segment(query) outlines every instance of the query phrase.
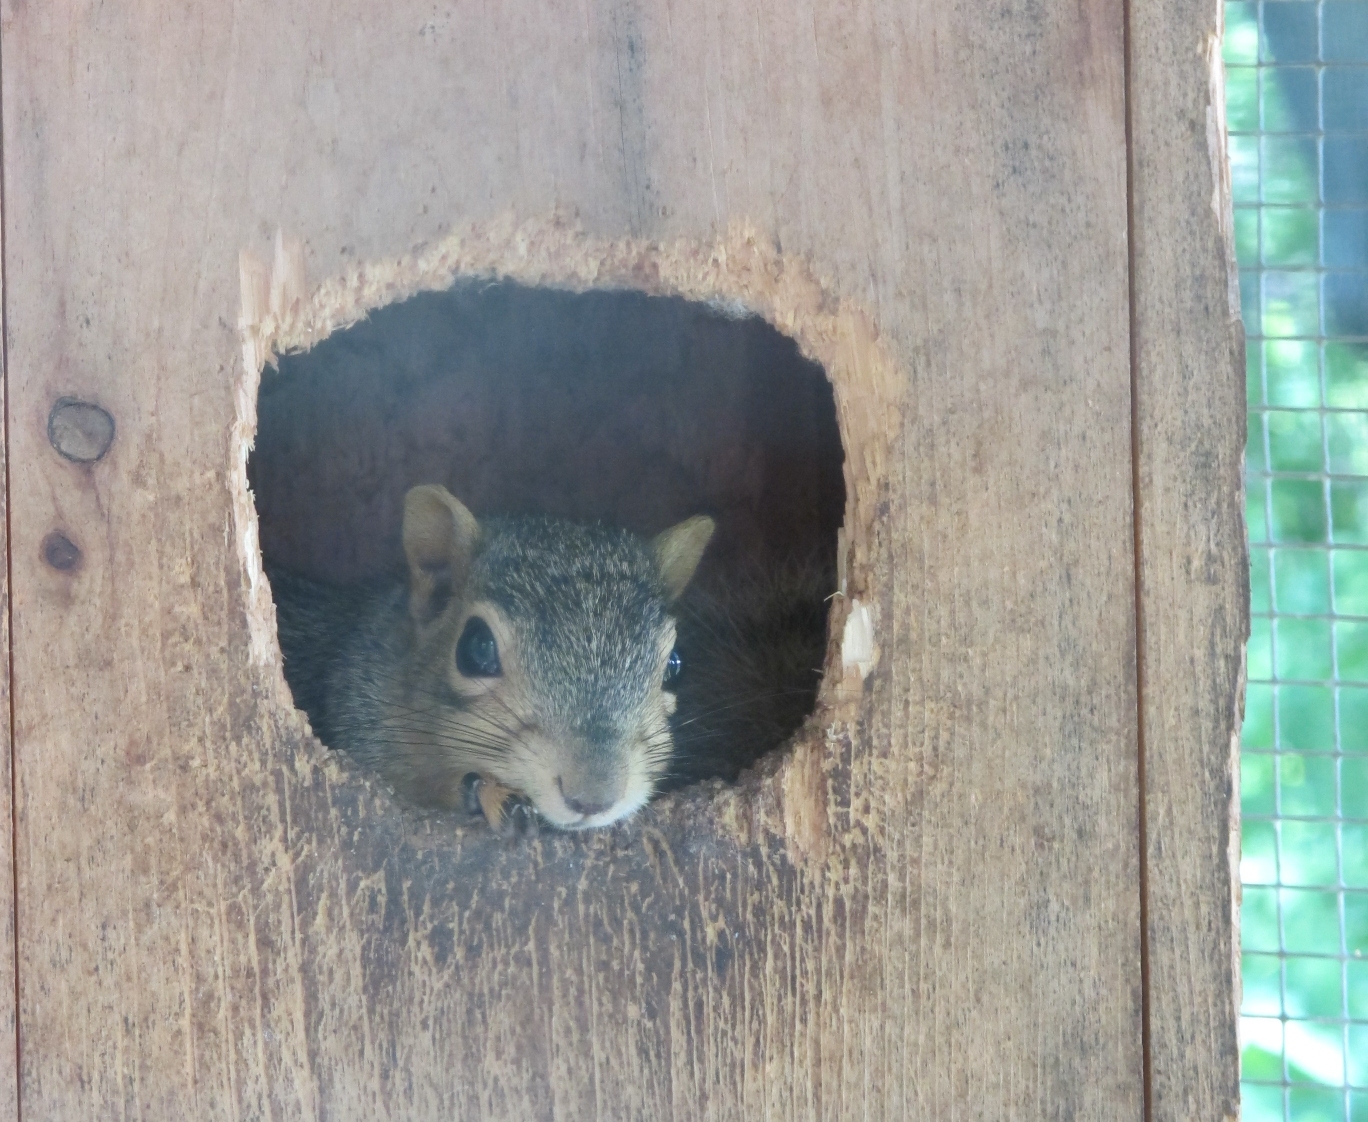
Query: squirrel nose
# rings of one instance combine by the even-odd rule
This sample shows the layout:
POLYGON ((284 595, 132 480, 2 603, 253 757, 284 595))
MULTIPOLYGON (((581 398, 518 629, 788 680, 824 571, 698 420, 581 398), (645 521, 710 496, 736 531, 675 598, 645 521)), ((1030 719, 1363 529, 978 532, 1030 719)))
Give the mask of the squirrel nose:
POLYGON ((567 807, 574 812, 587 817, 605 812, 613 806, 621 796, 622 785, 619 781, 604 778, 596 779, 587 777, 567 784, 565 777, 557 777, 557 786, 567 807))

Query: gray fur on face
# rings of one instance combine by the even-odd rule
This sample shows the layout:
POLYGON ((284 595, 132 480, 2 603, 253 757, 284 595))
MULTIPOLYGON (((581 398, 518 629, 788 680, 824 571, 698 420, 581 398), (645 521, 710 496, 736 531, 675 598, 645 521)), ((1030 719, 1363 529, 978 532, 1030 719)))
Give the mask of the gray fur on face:
POLYGON ((595 752, 611 752, 634 727, 651 694, 659 688, 660 647, 670 623, 664 587, 647 544, 626 530, 536 518, 485 520, 463 601, 489 600, 501 609, 515 632, 518 657, 550 729, 571 735, 595 752))

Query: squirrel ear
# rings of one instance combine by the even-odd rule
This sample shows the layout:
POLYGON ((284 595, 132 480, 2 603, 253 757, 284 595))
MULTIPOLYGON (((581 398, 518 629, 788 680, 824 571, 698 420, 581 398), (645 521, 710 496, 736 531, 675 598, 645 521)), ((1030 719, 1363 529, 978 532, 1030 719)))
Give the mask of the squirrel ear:
POLYGON ((671 600, 677 599, 694 575, 703 553, 715 530, 716 524, 712 518, 700 515, 692 517, 660 533, 651 543, 660 574, 671 600))
POLYGON ((410 573, 410 609, 419 621, 430 619, 440 612, 452 590, 464 581, 479 534, 478 522, 468 509, 440 485, 423 485, 412 488, 405 496, 402 535, 410 573))

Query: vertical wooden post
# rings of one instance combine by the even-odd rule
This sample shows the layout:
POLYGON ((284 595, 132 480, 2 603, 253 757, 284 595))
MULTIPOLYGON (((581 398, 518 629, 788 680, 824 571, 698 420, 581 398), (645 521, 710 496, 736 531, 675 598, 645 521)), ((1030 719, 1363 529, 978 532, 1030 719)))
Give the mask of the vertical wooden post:
POLYGON ((1151 1120, 1237 1118, 1239 1066, 1236 1034, 1238 957, 1238 739, 1243 691, 1243 651, 1249 633, 1248 564, 1242 500, 1246 397, 1226 153, 1219 2, 1174 1, 1130 6, 1130 74, 1133 356, 1135 384, 1137 506, 1142 739, 1145 762, 1147 936, 1151 1120))
MULTIPOLYGON (((17 1009, 15 959, 15 931, 13 779, 10 643, 8 451, 4 441, 0 441, 0 555, 5 561, 0 568, 0 1119, 18 1119, 17 1009)), ((0 339, 0 362, 4 362, 4 370, 0 372, 0 407, 8 408, 8 371, 3 341, 0 339)), ((0 267, 0 330, 4 330, 4 270, 0 267)), ((0 192, 0 225, 3 221, 3 196, 0 192)))

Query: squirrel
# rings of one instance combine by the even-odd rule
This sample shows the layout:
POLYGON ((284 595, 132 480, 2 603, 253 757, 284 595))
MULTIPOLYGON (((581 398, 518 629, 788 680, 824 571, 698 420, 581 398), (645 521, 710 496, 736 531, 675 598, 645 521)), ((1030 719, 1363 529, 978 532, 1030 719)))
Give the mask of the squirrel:
POLYGON ((787 740, 814 710, 827 642, 827 602, 836 590, 835 568, 815 552, 784 560, 733 565, 722 579, 694 582, 675 606, 681 667, 673 686, 678 706, 672 722, 676 753, 659 789, 668 790, 711 777, 732 781, 758 758, 787 740))
POLYGON ((649 799, 670 767, 674 747, 669 722, 677 701, 666 687, 680 671, 672 606, 695 573, 716 524, 707 516, 690 517, 647 542, 626 530, 539 517, 477 518, 441 485, 422 485, 405 496, 402 535, 409 580, 342 588, 326 586, 268 564, 287 683, 320 739, 379 771, 402 796, 416 803, 481 811, 497 831, 515 830, 531 810, 560 829, 606 826, 634 813, 649 799))

